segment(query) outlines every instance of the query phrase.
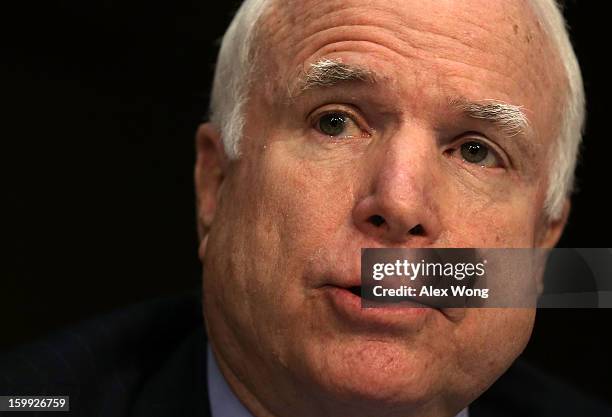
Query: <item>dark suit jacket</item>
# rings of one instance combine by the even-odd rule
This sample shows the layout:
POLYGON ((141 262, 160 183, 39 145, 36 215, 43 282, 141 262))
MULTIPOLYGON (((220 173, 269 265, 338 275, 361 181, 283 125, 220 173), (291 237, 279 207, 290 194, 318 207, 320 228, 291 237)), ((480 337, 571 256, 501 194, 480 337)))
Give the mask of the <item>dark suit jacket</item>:
MULTIPOLYGON (((0 395, 70 395, 70 412, 40 412, 39 416, 125 417, 210 417, 206 378, 206 337, 203 325, 199 291, 180 297, 152 301, 97 319, 91 320, 61 333, 50 339, 32 344, 0 356, 0 395)), ((511 416, 530 417, 612 417, 612 411, 605 406, 586 398, 559 382, 533 369, 518 360, 485 394, 470 406, 470 417, 502 417, 511 416)), ((29 412, 5 413, 0 412, 2 416, 26 417, 29 412)))

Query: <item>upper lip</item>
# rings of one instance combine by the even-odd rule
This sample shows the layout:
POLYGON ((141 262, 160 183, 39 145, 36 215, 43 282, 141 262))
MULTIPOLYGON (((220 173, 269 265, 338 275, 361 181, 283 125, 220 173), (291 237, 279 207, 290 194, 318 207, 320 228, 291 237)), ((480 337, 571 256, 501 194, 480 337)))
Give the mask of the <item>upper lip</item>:
MULTIPOLYGON (((363 284, 361 278, 357 278, 351 277, 344 278, 337 276, 332 276, 322 287, 328 286, 332 286, 340 288, 347 290, 357 287, 362 288, 363 284)), ((440 308, 430 303, 424 302, 418 297, 405 297, 410 301, 427 307, 436 308, 440 308)))
POLYGON ((349 277, 344 277, 337 275, 331 275, 328 280, 325 281, 322 286, 333 286, 341 288, 348 289, 353 287, 362 286, 362 282, 360 277, 352 275, 349 277))
MULTIPOLYGON (((349 290, 354 287, 362 287, 361 272, 360 267, 357 273, 351 272, 344 272, 328 273, 323 275, 323 278, 317 288, 334 287, 349 290)), ((449 320, 455 322, 461 319, 465 313, 465 305, 457 307, 446 306, 435 302, 437 300, 420 297, 407 297, 407 301, 423 306, 423 308, 430 308, 439 312, 449 320)), ((398 304, 397 308, 401 308, 398 304)))
MULTIPOLYGON (((331 286, 341 288, 347 290, 357 287, 364 287, 361 277, 353 275, 349 276, 335 275, 330 275, 320 287, 331 286)), ((405 300, 420 304, 426 307, 432 308, 444 311, 447 306, 442 303, 436 303, 435 298, 416 296, 418 297, 405 297, 405 300)))

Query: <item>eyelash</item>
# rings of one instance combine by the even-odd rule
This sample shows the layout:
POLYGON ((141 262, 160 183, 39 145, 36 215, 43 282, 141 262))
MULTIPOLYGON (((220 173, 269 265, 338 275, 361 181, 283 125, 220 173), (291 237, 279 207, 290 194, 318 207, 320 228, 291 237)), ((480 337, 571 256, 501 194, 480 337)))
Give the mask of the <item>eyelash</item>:
POLYGON ((317 112, 312 115, 308 115, 311 121, 310 124, 318 133, 325 136, 328 141, 345 141, 353 139, 358 139, 369 138, 373 135, 371 129, 363 127, 367 124, 356 113, 343 106, 342 108, 332 107, 317 112), (331 136, 322 132, 319 127, 319 124, 322 118, 331 114, 336 114, 344 116, 352 122, 360 130, 362 134, 358 136, 350 136, 339 138, 331 136))
MULTIPOLYGON (((341 108, 337 107, 333 107, 312 113, 309 117, 311 121, 310 124, 319 134, 325 136, 327 142, 344 142, 356 139, 370 138, 372 135, 372 130, 364 127, 365 123, 359 115, 343 106, 341 108), (363 134, 359 136, 334 137, 322 132, 319 127, 319 123, 323 117, 332 114, 336 114, 344 116, 352 122, 363 134)), ((465 164, 473 168, 502 169, 506 169, 511 166, 511 162, 495 145, 491 144, 489 140, 484 139, 480 133, 470 131, 457 136, 462 139, 454 141, 457 144, 445 150, 444 154, 460 151, 462 146, 467 143, 474 142, 478 143, 486 147, 489 152, 491 152, 498 162, 499 166, 488 167, 479 165, 476 163, 469 162, 462 158, 461 161, 465 164)))
POLYGON ((481 137, 481 135, 477 132, 466 132, 459 136, 463 139, 457 140, 455 145, 450 148, 445 150, 443 154, 447 154, 452 151, 459 152, 462 146, 468 143, 474 142, 484 146, 492 153, 499 163, 499 166, 488 167, 469 162, 462 158, 461 157, 463 163, 469 166, 478 168, 497 169, 506 169, 512 165, 508 158, 504 156, 505 154, 489 141, 481 137))

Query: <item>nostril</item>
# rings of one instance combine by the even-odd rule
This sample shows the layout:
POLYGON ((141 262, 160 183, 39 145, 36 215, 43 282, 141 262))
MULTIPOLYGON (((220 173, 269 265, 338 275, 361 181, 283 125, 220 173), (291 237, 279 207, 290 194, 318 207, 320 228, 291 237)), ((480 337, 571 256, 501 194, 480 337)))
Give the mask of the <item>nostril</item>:
POLYGON ((411 235, 417 236, 421 236, 425 234, 425 231, 423 227, 419 224, 410 229, 408 233, 411 235))
POLYGON ((370 223, 377 227, 379 227, 385 223, 385 219, 382 216, 378 215, 374 215, 370 217, 369 216, 368 220, 370 223))

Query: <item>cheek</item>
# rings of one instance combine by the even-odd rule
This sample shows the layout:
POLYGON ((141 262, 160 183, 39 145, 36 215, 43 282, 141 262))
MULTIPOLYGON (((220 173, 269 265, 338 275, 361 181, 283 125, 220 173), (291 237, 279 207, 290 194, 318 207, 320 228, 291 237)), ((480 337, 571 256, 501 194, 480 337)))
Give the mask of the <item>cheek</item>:
POLYGON ((293 258, 300 259, 300 255, 308 256, 324 245, 329 238, 350 225, 350 215, 354 201, 354 176, 349 166, 332 163, 317 163, 296 159, 287 155, 275 155, 273 145, 269 153, 263 160, 265 168, 260 187, 265 198, 265 212, 273 216, 276 221, 271 227, 279 230, 281 248, 293 258))
POLYGON ((446 192, 444 198, 445 202, 440 209, 440 221, 443 226, 441 244, 451 247, 474 247, 478 248, 493 247, 532 247, 535 240, 539 215, 533 202, 537 192, 521 186, 520 191, 509 191, 504 197, 484 195, 479 195, 459 189, 446 192))
MULTIPOLYGON (((476 342, 473 346, 480 350, 484 358, 488 358, 486 365, 493 367, 503 367, 510 363, 510 360, 515 358, 522 352, 528 341, 532 331, 535 317, 535 310, 526 308, 493 308, 489 309, 474 309, 469 312, 471 316, 467 318, 465 325, 464 341, 475 337, 476 342), (495 345, 498 349, 489 349, 495 345)), ((464 352, 464 356, 473 362, 478 360, 473 353, 464 352)))
POLYGON ((452 374, 456 380, 462 382, 454 384, 457 390, 470 389, 464 395, 477 396, 486 389, 495 377, 502 374, 519 355, 524 349, 529 340, 533 327, 536 310, 523 308, 512 309, 488 308, 486 309, 469 309, 461 326, 461 331, 456 334, 455 343, 452 344, 456 360, 457 368, 452 374))
POLYGON ((300 285, 296 285, 303 275, 306 260, 310 259, 323 248, 332 236, 345 228, 352 205, 351 186, 346 179, 352 176, 291 158, 276 149, 273 142, 264 150, 251 148, 247 157, 240 161, 234 174, 226 178, 226 192, 222 195, 208 245, 205 267, 211 275, 226 277, 222 281, 211 283, 210 293, 219 296, 218 304, 227 307, 228 312, 241 320, 277 312, 291 313, 302 305, 300 285))

